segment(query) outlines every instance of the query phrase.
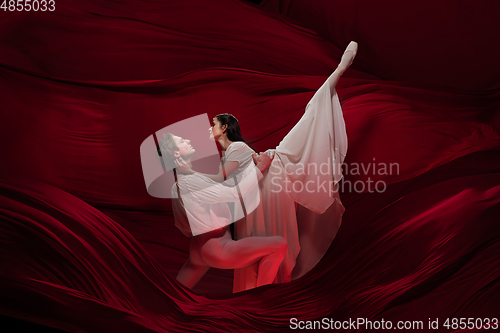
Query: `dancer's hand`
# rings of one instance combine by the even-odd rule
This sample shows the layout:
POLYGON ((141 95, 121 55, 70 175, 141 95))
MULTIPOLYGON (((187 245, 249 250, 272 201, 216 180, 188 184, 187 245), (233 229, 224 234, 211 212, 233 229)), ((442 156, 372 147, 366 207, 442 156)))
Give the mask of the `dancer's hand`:
POLYGON ((272 157, 268 156, 270 155, 266 153, 261 153, 258 155, 255 153, 253 153, 252 156, 257 168, 262 172, 263 172, 268 168, 272 161, 272 157))
POLYGON ((275 155, 275 150, 273 149, 269 149, 271 150, 268 150, 264 153, 268 154, 271 159, 272 160, 273 160, 275 155))
POLYGON ((275 153, 273 150, 268 150, 270 151, 263 152, 256 154, 252 154, 255 164, 257 164, 263 157, 261 156, 266 155, 272 160, 270 161, 272 161, 274 157, 275 153))
POLYGON ((191 169, 191 165, 182 159, 182 157, 177 158, 179 159, 175 159, 175 164, 178 171, 184 174, 192 174, 195 172, 191 169))

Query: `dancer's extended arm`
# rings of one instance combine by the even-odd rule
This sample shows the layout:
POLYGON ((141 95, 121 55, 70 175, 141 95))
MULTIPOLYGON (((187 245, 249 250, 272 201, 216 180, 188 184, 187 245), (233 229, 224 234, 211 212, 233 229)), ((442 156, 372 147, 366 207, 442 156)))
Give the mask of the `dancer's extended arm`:
POLYGON ((234 161, 227 161, 223 164, 221 169, 218 174, 212 175, 214 174, 208 174, 197 172, 191 169, 191 166, 183 161, 181 157, 180 159, 175 160, 176 168, 181 172, 185 174, 190 174, 197 173, 213 180, 217 182, 222 182, 227 179, 228 175, 230 175, 238 166, 240 162, 234 161))
MULTIPOLYGON (((194 181, 192 180, 186 184, 185 190, 194 195, 197 199, 205 204, 213 204, 223 202, 236 202, 240 200, 238 190, 236 186, 227 186, 215 182, 211 183, 206 180, 194 181)), ((272 159, 268 154, 264 153, 257 157, 254 152, 253 156, 256 166, 251 166, 252 170, 246 174, 238 184, 241 194, 244 197, 254 188, 263 177, 262 173, 268 168, 272 160, 272 159)))
MULTIPOLYGON (((225 181, 240 164, 239 160, 241 160, 243 156, 248 156, 254 151, 251 150, 247 151, 234 151, 232 156, 233 160, 228 160, 222 165, 221 169, 218 174, 207 174, 195 171, 191 169, 191 165, 182 160, 182 158, 175 160, 176 168, 182 173, 186 174, 190 174, 197 173, 213 180, 217 182, 221 182, 225 181)), ((266 152, 270 156, 272 160, 274 156, 274 152, 266 152)))

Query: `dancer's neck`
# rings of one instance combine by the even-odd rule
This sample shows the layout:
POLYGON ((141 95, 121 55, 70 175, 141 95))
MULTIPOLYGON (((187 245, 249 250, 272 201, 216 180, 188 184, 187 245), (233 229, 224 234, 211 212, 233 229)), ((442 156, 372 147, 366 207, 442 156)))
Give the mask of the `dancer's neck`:
MULTIPOLYGON (((184 173, 177 169, 176 168, 176 173, 178 177, 182 177, 186 175, 193 174, 191 173, 184 173)), ((192 168, 192 165, 190 157, 187 161, 186 159, 185 162, 190 166, 188 167, 192 168)))
POLYGON ((231 141, 226 137, 223 138, 220 138, 218 141, 218 142, 224 151, 228 148, 231 143, 234 143, 231 141))

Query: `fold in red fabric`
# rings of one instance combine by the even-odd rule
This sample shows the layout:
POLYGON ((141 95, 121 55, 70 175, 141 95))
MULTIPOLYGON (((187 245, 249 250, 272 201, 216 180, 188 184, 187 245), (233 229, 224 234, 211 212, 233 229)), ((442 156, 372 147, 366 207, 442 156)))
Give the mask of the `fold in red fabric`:
POLYGON ((320 36, 337 46, 345 46, 352 40, 356 40, 362 46, 356 60, 354 67, 386 80, 400 80, 424 84, 431 88, 454 88, 479 93, 486 91, 491 92, 500 88, 500 68, 497 60, 498 46, 494 41, 500 38, 499 24, 490 15, 500 12, 500 4, 493 0, 486 0, 479 3, 468 0, 463 0, 458 2, 444 1, 438 3, 430 1, 364 0, 273 0, 264 0, 261 4, 264 8, 283 14, 294 22, 313 30, 320 36))
MULTIPOLYGON (((429 318, 439 320, 441 331, 446 318, 498 318, 499 281, 500 151, 500 75, 493 48, 500 30, 496 18, 498 4, 491 2, 432 3, 426 0, 415 3, 352 1, 266 1, 260 6, 233 0, 169 2, 67 0, 57 2, 55 12, 0 12, 0 88, 1 96, 0 149, 2 153, 0 188, 0 314, 70 331, 282 331, 290 328, 290 320, 352 319, 422 321, 427 331, 429 318), (360 52, 337 86, 346 124, 349 144, 340 196, 346 209, 340 230, 324 258, 307 274, 293 282, 232 294, 232 271, 212 270, 192 292, 179 285, 174 278, 187 256, 188 239, 174 227, 170 201, 148 196, 141 171, 139 148, 144 139, 166 125, 203 113, 232 113, 239 119, 244 139, 257 151, 274 148, 300 118, 308 101, 335 68, 348 41, 357 40, 360 52)), ((362 332, 366 327, 344 329, 362 332)))

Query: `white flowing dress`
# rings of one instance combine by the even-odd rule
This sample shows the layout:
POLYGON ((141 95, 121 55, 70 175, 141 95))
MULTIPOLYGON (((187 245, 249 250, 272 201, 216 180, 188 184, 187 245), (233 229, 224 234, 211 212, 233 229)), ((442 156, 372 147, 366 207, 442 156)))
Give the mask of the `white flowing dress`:
MULTIPOLYGON (((315 266, 327 251, 340 226, 344 208, 340 200, 336 184, 342 179, 341 165, 347 152, 347 135, 341 107, 336 91, 327 79, 307 105, 303 116, 276 148, 273 161, 259 184, 260 196, 260 206, 242 213, 237 203, 234 209, 234 220, 247 215, 235 224, 235 239, 256 236, 281 236, 286 239, 288 247, 287 254, 281 265, 274 283, 285 283, 301 276, 315 266)), ((233 291, 238 292, 256 287, 258 263, 249 267, 235 270, 233 291)), ((253 151, 245 143, 239 142, 231 144, 226 151, 226 160, 238 161, 242 169, 252 162, 251 155, 253 151)), ((229 176, 238 174, 238 169, 229 176)))

